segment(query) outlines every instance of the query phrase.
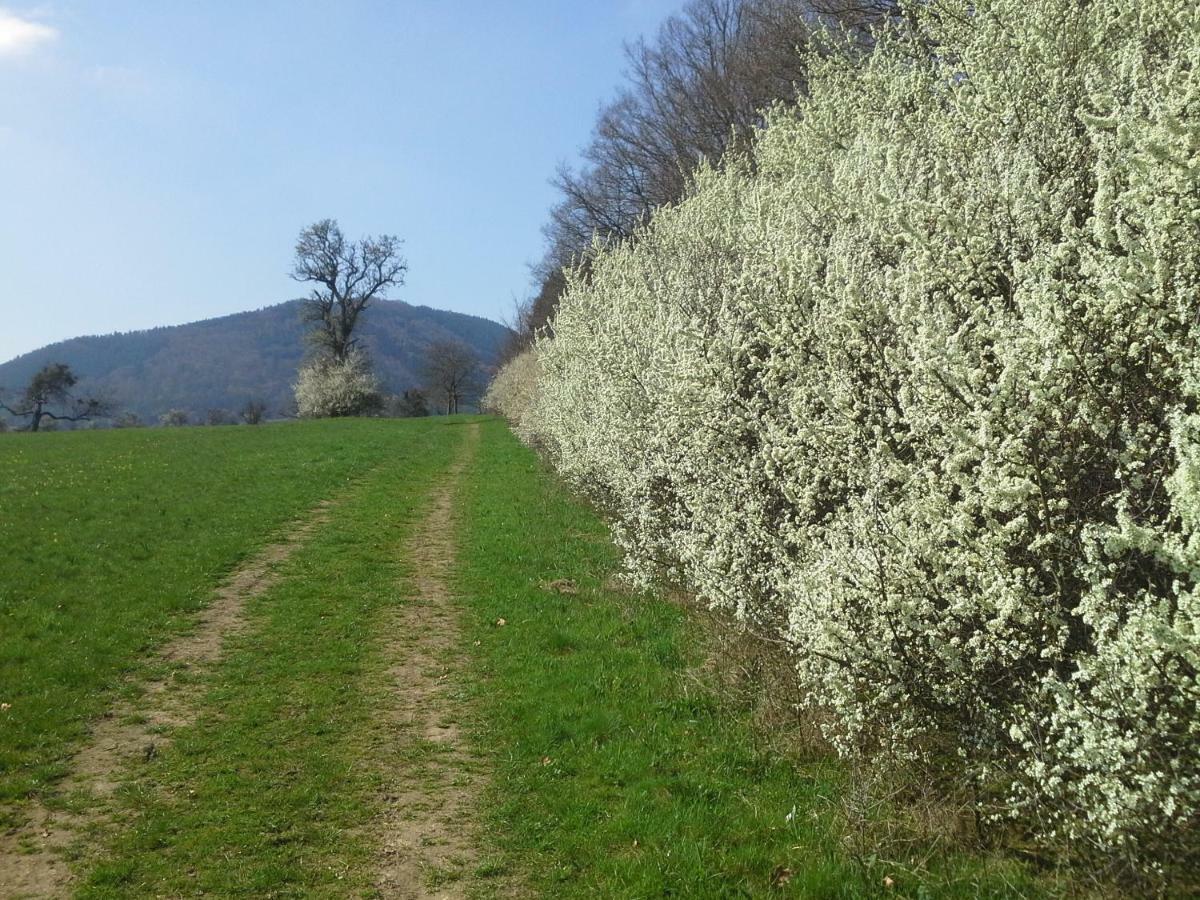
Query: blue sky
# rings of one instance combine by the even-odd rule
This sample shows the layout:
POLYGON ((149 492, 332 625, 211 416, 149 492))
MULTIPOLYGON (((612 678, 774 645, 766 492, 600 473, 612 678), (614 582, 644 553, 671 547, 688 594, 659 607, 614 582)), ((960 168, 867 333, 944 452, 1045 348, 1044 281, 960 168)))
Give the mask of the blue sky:
POLYGON ((391 297, 501 319, 529 286, 527 265, 541 254, 540 228, 555 194, 547 182, 559 161, 571 161, 587 141, 596 110, 621 82, 623 42, 654 30, 683 1, 537 2, 383 2, 379 0, 67 0, 30 4, 0 2, 0 361, 65 337, 179 323, 269 305, 303 293, 287 276, 297 231, 317 218, 337 217, 348 236, 385 232, 404 238, 409 281, 391 297))

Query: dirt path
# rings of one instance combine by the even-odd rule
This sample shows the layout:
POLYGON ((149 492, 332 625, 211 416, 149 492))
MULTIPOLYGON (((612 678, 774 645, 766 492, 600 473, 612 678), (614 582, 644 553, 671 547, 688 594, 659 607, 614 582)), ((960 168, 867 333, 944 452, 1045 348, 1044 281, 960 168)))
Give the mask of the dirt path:
POLYGON ((410 569, 408 601, 400 607, 391 624, 386 651, 394 662, 389 671, 395 704, 390 713, 392 769, 380 837, 382 851, 376 887, 384 897, 409 899, 466 897, 466 880, 479 862, 472 826, 485 775, 481 760, 472 753, 457 721, 462 704, 459 676, 465 655, 451 580, 456 558, 455 533, 458 484, 478 450, 479 425, 468 425, 458 457, 434 493, 426 514, 405 547, 405 557, 410 569))
POLYGON ((167 643, 153 660, 166 674, 141 684, 137 698, 120 700, 92 728, 90 736, 70 762, 68 776, 56 787, 55 799, 69 799, 76 812, 52 809, 37 800, 29 801, 24 825, 0 835, 0 898, 59 897, 69 894, 72 874, 65 857, 69 846, 79 837, 108 823, 112 810, 106 801, 121 783, 132 762, 149 760, 169 742, 168 731, 194 721, 202 686, 192 678, 218 661, 227 638, 243 629, 245 603, 268 590, 277 580, 276 567, 291 556, 329 517, 331 501, 322 501, 301 521, 292 526, 284 539, 266 547, 231 574, 201 613, 195 629, 167 643))

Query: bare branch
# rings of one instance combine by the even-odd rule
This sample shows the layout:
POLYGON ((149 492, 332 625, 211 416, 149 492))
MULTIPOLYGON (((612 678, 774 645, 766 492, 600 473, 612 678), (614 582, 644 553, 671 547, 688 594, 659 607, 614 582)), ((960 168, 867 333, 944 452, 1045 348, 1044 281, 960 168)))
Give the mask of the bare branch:
POLYGON ((325 219, 304 229, 297 240, 295 261, 291 275, 294 280, 315 285, 303 309, 304 320, 314 326, 310 338, 316 347, 336 360, 345 360, 357 343, 353 335, 359 318, 373 301, 386 298, 387 288, 404 284, 407 264, 400 252, 402 242, 394 236, 367 237, 357 242, 347 242, 335 220, 325 219))

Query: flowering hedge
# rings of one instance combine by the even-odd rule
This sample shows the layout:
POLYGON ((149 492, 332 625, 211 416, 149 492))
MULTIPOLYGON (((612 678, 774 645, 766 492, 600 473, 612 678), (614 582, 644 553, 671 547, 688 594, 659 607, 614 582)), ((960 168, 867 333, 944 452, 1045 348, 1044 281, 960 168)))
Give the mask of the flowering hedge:
POLYGON ((1145 871, 1196 868, 1200 830, 1200 596, 1200 373, 1197 354, 1200 313, 1200 11, 1177 0, 935 0, 912 7, 908 27, 883 37, 869 60, 814 59, 810 96, 799 109, 774 111, 752 155, 700 173, 691 198, 658 212, 632 243, 597 249, 588 274, 575 274, 549 334, 496 381, 492 402, 542 445, 569 479, 610 507, 633 574, 647 579, 666 572, 751 624, 787 635, 811 702, 833 711, 829 736, 844 753, 957 754, 991 809, 1022 817, 1045 837, 1145 871), (513 385, 533 383, 512 367, 540 367, 537 390, 505 410, 513 385))
POLYGON ((499 414, 514 422, 525 420, 537 396, 539 376, 539 367, 536 353, 527 349, 511 360, 498 371, 489 386, 482 403, 482 408, 490 412, 499 414))

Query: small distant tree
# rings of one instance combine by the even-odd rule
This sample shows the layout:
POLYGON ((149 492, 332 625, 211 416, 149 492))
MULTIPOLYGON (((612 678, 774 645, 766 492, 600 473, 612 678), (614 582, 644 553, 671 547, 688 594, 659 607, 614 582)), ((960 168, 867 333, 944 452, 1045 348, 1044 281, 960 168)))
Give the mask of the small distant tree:
POLYGON ((384 298, 387 288, 403 284, 407 263, 400 254, 401 241, 393 236, 366 237, 356 242, 347 242, 336 221, 327 219, 305 228, 297 240, 295 262, 291 277, 296 281, 313 285, 311 296, 305 302, 303 318, 313 326, 309 338, 320 354, 336 361, 346 361, 356 344, 354 330, 361 315, 373 301, 384 298))
POLYGON ((135 412, 125 412, 118 416, 113 422, 113 428, 132 428, 143 427, 143 422, 135 412))
POLYGON ((232 416, 227 410, 219 408, 212 408, 207 411, 205 420, 207 425, 214 426, 232 424, 234 420, 232 416))
POLYGON ((430 390, 439 397, 447 415, 459 412, 461 404, 477 392, 480 384, 480 365, 477 357, 472 350, 460 341, 444 340, 432 343, 426 353, 425 370, 430 390))
POLYGON ((28 430, 34 432, 45 429, 44 420, 76 422, 111 416, 111 403, 95 397, 78 397, 71 393, 78 380, 67 364, 53 363, 45 366, 34 375, 29 384, 18 398, 10 402, 0 402, 0 408, 15 417, 29 420, 28 430))
POLYGON ((382 403, 382 395, 365 353, 356 349, 343 359, 321 357, 310 362, 300 369, 294 389, 299 416, 303 418, 322 418, 366 415, 380 411, 382 403))
POLYGON ((239 416, 244 423, 250 425, 257 425, 261 423, 266 413, 266 404, 260 401, 253 400, 246 403, 239 412, 239 416))
POLYGON ((418 389, 405 390, 402 394, 390 396, 387 406, 387 414, 398 418, 419 417, 429 416, 430 412, 427 398, 424 392, 418 389))
POLYGON ((174 408, 162 414, 159 418, 159 423, 164 426, 173 427, 181 427, 189 424, 189 414, 185 410, 174 408))
MULTIPOLYGON (((299 405, 294 395, 290 398, 286 399, 281 406, 279 410, 279 414, 282 418, 289 419, 296 419, 300 418, 299 405)), ((293 390, 297 387, 293 384, 293 390)))

